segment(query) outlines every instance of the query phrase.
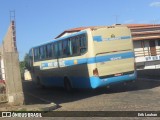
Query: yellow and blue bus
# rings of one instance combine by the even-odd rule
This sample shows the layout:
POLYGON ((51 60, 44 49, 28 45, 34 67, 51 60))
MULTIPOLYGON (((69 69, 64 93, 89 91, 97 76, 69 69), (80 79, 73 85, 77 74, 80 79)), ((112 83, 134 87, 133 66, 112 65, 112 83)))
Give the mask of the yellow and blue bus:
POLYGON ((32 68, 31 72, 34 77, 33 79, 37 83, 42 86, 58 86, 65 87, 68 91, 72 88, 91 88, 93 89, 104 86, 108 86, 114 83, 132 81, 136 79, 135 62, 134 57, 134 53, 132 39, 130 30, 124 26, 111 26, 109 27, 99 27, 92 29, 89 28, 72 34, 64 37, 59 38, 47 43, 31 48, 29 53, 30 59, 30 64, 32 68))

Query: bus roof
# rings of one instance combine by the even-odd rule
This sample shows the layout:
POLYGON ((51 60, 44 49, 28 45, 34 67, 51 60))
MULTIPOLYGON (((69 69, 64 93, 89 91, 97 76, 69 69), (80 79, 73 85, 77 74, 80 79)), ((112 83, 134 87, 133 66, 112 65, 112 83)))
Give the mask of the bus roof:
POLYGON ((31 49, 34 48, 44 45, 58 41, 69 38, 70 37, 76 36, 82 34, 86 33, 86 30, 88 29, 83 30, 75 33, 73 33, 71 34, 60 38, 54 39, 50 41, 43 43, 40 44, 31 48, 31 49))

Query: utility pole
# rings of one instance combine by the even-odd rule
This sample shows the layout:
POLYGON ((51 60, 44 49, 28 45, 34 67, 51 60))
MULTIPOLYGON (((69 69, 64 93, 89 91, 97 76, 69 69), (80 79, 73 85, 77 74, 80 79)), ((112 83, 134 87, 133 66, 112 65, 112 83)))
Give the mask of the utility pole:
POLYGON ((115 24, 118 24, 118 15, 113 16, 115 17, 115 24))

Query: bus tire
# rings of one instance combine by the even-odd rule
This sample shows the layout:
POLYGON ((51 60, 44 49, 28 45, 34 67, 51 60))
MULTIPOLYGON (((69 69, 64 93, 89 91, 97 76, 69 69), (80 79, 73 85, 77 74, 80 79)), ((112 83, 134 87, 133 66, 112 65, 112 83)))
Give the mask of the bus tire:
POLYGON ((68 78, 64 78, 64 87, 67 92, 72 92, 72 87, 70 82, 68 78))

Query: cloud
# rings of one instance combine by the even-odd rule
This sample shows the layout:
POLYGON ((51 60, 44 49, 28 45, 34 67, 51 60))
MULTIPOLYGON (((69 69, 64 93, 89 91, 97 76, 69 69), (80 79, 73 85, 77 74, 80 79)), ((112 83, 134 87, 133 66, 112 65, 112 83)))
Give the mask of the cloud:
POLYGON ((160 2, 154 2, 150 3, 150 6, 153 7, 160 7, 160 2))
POLYGON ((134 19, 130 19, 123 22, 126 24, 127 24, 135 22, 135 20, 134 19))

